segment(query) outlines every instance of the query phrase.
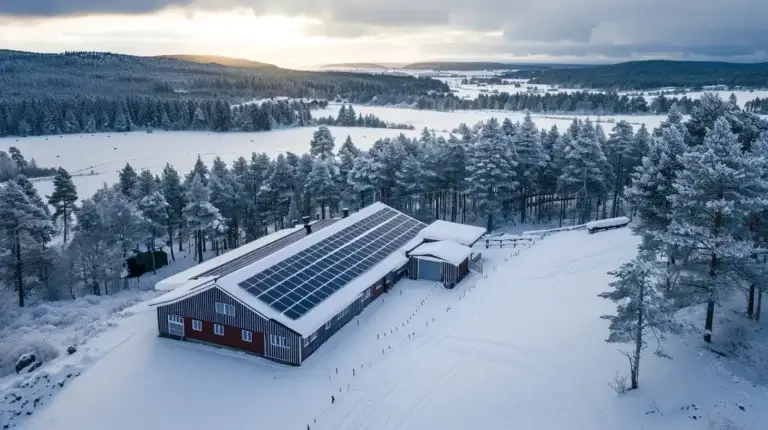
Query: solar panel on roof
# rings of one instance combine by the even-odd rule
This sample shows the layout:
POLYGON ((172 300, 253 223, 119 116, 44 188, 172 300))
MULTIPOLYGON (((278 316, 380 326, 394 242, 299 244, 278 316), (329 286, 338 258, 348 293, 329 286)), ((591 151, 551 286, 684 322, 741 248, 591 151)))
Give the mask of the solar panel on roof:
POLYGON ((387 208, 385 208, 313 245, 295 255, 296 259, 289 258, 258 274, 241 282, 240 286, 274 309, 292 319, 297 319, 354 279, 380 262, 395 250, 401 247, 416 236, 427 225, 387 208))
MULTIPOLYGON (((267 244, 200 274, 196 275, 193 279, 197 279, 203 277, 220 277, 234 272, 268 256, 281 249, 307 236, 306 231, 302 229, 267 244)), ((337 221, 337 219, 320 220, 312 224, 313 231, 317 231, 331 225, 337 221)))

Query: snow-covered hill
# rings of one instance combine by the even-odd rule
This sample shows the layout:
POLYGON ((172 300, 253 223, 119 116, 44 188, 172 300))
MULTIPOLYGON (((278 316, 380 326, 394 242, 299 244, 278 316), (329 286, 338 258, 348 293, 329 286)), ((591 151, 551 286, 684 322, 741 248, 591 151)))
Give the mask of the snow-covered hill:
POLYGON ((590 235, 583 231, 557 233, 523 248, 483 249, 485 275, 473 274, 451 291, 423 281, 403 281, 331 339, 301 367, 295 368, 209 347, 158 338, 154 310, 142 305, 132 308, 132 315, 91 343, 93 361, 44 408, 25 423, 28 430, 135 429, 304 429, 319 430, 470 429, 707 429, 711 422, 732 422, 744 429, 766 428, 768 422, 767 391, 734 378, 708 353, 674 337, 666 347, 673 361, 648 356, 643 362, 640 390, 619 397, 606 385, 616 372, 627 372, 626 358, 605 342, 608 324, 598 316, 613 312, 612 304, 596 295, 605 290, 610 279, 606 272, 634 257, 638 241, 627 228, 590 235))

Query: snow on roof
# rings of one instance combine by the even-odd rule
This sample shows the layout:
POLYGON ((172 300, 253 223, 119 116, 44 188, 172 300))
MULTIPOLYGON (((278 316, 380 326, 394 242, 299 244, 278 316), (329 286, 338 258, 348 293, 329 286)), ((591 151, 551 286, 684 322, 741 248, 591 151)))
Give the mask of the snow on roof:
POLYGON ((192 288, 200 283, 189 280, 203 273, 248 253, 300 230, 304 226, 296 226, 298 227, 279 230, 271 234, 264 236, 218 256, 160 281, 155 286, 155 290, 172 290, 190 283, 192 288))
POLYGON ((617 217, 613 218, 595 221, 589 222, 586 225, 588 230, 589 229, 611 227, 627 225, 631 221, 626 217, 617 217))
POLYGON ((419 236, 424 239, 442 241, 452 241, 463 245, 470 246, 486 233, 486 228, 444 221, 442 220, 437 220, 424 229, 419 236))
MULTIPOLYGON (((404 246, 329 296, 298 319, 294 320, 279 312, 237 284, 273 266, 297 253, 362 220, 383 209, 388 208, 384 203, 377 202, 325 228, 283 248, 250 265, 218 278, 215 285, 260 315, 278 322, 305 337, 310 335, 347 306, 360 294, 388 273, 408 263, 404 246)), ((153 304, 163 304, 178 300, 203 290, 198 281, 188 283, 182 287, 185 292, 173 292, 156 299, 153 304)), ((371 230, 379 226, 377 223, 371 230)))
POLYGON ((419 246, 408 253, 411 256, 425 256, 437 258, 447 262, 455 266, 458 266, 468 258, 472 252, 472 249, 468 247, 452 241, 438 241, 436 242, 428 242, 419 246))

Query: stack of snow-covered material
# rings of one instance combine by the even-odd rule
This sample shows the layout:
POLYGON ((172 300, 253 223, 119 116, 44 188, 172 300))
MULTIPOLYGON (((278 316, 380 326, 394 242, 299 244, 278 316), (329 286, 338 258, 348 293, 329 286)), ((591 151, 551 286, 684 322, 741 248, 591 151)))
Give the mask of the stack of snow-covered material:
POLYGON ((451 241, 466 246, 471 246, 486 234, 486 228, 469 225, 456 223, 440 220, 436 220, 419 233, 419 237, 425 240, 440 241, 451 241))
POLYGON ((522 236, 529 236, 542 238, 554 233, 574 231, 577 230, 582 230, 587 228, 587 224, 578 224, 580 225, 569 226, 557 228, 550 229, 538 230, 526 231, 522 233, 522 236))
POLYGON ((630 219, 622 216, 622 217, 611 218, 602 220, 594 221, 587 223, 586 227, 590 234, 600 231, 605 230, 624 227, 630 223, 630 219))
POLYGON ((470 247, 451 241, 437 241, 435 242, 427 242, 420 245, 408 253, 410 256, 420 258, 433 258, 447 262, 454 266, 458 266, 464 262, 473 253, 470 247))

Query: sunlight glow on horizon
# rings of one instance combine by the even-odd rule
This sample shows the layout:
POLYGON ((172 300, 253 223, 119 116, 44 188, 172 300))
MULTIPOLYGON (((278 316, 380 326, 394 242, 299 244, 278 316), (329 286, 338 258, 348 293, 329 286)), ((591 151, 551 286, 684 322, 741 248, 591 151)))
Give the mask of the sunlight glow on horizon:
POLYGON ((317 65, 328 62, 344 61, 344 52, 358 43, 365 44, 372 41, 364 39, 335 39, 320 35, 309 34, 312 27, 320 24, 319 20, 310 18, 274 16, 257 16, 248 10, 213 12, 196 11, 191 13, 180 10, 169 9, 158 13, 142 15, 95 15, 46 19, 7 20, 0 27, 0 40, 4 41, 4 48, 50 52, 73 50, 111 51, 136 55, 185 54, 219 55, 272 63, 283 66, 294 67, 317 65))

